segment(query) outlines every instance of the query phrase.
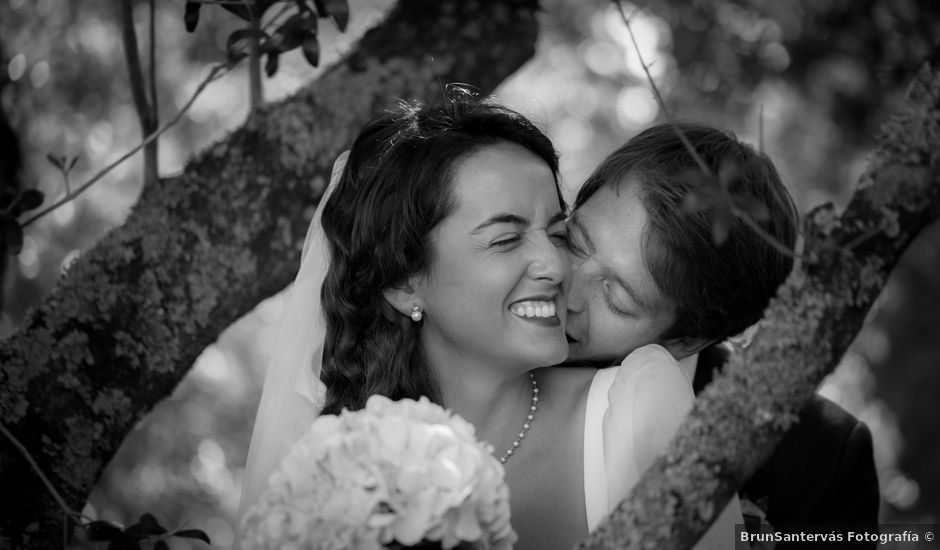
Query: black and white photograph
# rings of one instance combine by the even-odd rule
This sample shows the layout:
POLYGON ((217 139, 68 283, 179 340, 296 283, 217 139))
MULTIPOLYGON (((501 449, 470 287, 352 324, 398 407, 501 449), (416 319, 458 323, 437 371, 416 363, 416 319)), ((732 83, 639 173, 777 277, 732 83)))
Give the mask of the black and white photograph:
POLYGON ((601 550, 940 549, 940 279, 940 2, 923 0, 0 0, 0 550, 601 550))

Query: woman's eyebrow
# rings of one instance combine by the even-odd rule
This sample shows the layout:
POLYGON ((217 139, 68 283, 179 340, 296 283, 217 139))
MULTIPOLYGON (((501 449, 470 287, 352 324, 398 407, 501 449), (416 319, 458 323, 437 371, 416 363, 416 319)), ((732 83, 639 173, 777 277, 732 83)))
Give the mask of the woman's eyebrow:
POLYGON ((472 230, 470 234, 476 234, 488 227, 493 225, 505 223, 524 226, 529 224, 529 220, 518 215, 507 213, 503 213, 492 216, 472 230))

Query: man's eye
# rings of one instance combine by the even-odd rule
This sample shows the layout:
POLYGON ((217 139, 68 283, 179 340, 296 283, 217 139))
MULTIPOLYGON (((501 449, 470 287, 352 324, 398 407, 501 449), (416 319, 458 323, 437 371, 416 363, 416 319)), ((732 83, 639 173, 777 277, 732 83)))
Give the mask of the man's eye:
POLYGON ((610 310, 612 312, 619 316, 625 317, 629 316, 628 306, 624 305, 624 300, 615 294, 618 294, 611 286, 611 285, 608 281, 604 281, 604 296, 607 306, 610 310))
POLYGON ((582 247, 573 234, 569 233, 567 236, 565 244, 569 251, 573 254, 580 257, 587 257, 587 251, 582 247))

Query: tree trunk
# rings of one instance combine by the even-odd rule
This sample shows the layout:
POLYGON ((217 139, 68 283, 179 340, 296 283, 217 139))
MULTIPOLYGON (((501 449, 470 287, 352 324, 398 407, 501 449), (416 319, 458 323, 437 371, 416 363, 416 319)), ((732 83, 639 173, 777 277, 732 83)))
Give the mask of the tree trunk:
MULTIPOLYGON (((313 83, 285 101, 260 108, 244 126, 193 159, 180 176, 147 186, 127 221, 75 261, 49 298, 29 316, 20 330, 0 345, 0 415, 5 426, 23 443, 73 509, 80 509, 103 469, 134 424, 175 387, 198 355, 230 324, 289 283, 297 267, 308 221, 329 176, 333 159, 350 144, 358 128, 378 110, 400 98, 441 99, 443 82, 467 82, 487 93, 533 55, 537 32, 535 0, 403 0, 382 24, 365 35, 357 48, 313 83)), ((61 545, 63 514, 23 458, 8 441, 0 437, 0 548, 47 548, 61 545)))
POLYGON ((632 493, 579 548, 690 548, 742 484, 771 455, 774 445, 797 420, 797 415, 827 373, 831 372, 859 331, 867 313, 901 254, 919 232, 940 214, 940 60, 924 66, 910 89, 904 111, 883 126, 878 146, 851 202, 840 217, 830 205, 815 210, 806 218, 804 257, 768 308, 757 337, 705 391, 665 453, 647 473, 632 493))

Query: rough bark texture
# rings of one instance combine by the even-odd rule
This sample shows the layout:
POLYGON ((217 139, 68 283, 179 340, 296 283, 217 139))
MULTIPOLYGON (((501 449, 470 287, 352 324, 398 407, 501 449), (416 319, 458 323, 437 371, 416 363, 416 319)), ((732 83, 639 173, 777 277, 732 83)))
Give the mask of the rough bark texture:
MULTIPOLYGON (((369 117, 398 98, 441 99, 443 82, 467 82, 487 93, 533 55, 536 36, 536 0, 404 0, 381 25, 367 34, 352 53, 296 96, 255 113, 244 126, 193 159, 180 177, 163 180, 146 189, 127 221, 73 263, 51 296, 31 315, 19 332, 0 344, 0 415, 4 424, 23 442, 72 508, 79 509, 105 466, 133 425, 174 388, 200 353, 230 324, 289 283, 297 266, 306 227, 335 158, 369 117)), ((63 514, 14 447, 0 437, 0 548, 61 548, 63 514)))
POLYGON ((860 329, 866 314, 904 250, 921 229, 940 215, 940 60, 925 65, 911 88, 905 110, 883 127, 878 146, 850 204, 840 217, 828 206, 813 211, 804 224, 806 262, 800 264, 769 306, 758 337, 726 367, 725 371, 703 394, 666 452, 643 478, 630 497, 578 548, 690 548, 749 475, 771 454, 774 445, 797 419, 797 414, 826 374, 830 373, 860 329))

